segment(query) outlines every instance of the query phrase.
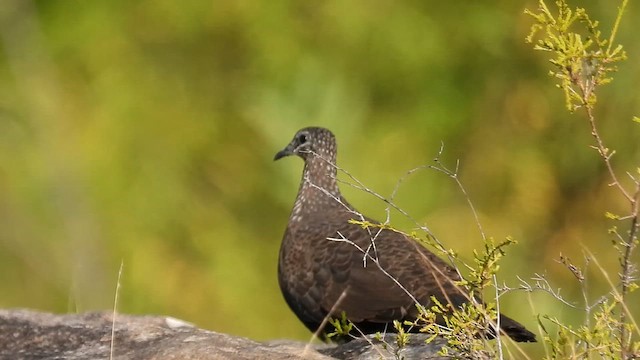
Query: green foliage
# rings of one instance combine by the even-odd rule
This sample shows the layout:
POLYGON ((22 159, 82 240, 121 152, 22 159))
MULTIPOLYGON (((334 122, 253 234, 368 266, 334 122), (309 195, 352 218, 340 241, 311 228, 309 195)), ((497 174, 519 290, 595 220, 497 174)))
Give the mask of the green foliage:
POLYGON ((431 298, 433 305, 427 309, 419 307, 420 315, 416 323, 420 325, 422 332, 433 335, 426 342, 432 341, 437 337, 441 337, 447 340, 447 345, 440 350, 441 355, 456 354, 456 358, 480 359, 495 358, 497 353, 496 344, 487 341, 485 334, 489 333, 492 325, 495 321, 497 314, 493 306, 474 303, 466 303, 460 308, 454 309, 448 304, 443 304, 435 298, 431 298))
POLYGON ((374 228, 388 230, 396 231, 397 232, 392 226, 388 224, 378 223, 371 223, 370 221, 364 220, 350 219, 348 223, 357 225, 361 226, 363 229, 374 228))
MULTIPOLYGON (((551 76, 558 78, 561 83, 557 86, 564 91, 567 108, 572 111, 583 106, 591 107, 596 103, 595 87, 611 82, 610 73, 616 71, 615 63, 626 59, 626 54, 623 49, 622 45, 613 45, 617 23, 609 38, 603 38, 601 31, 598 29, 599 23, 591 19, 584 8, 573 9, 563 0, 556 1, 557 13, 550 11, 544 0, 539 0, 537 11, 524 10, 535 19, 526 42, 533 43, 537 34, 542 32, 542 38, 537 40, 533 49, 542 51, 551 52, 553 57, 550 61, 556 69, 550 72, 551 76)), ((621 9, 617 22, 621 20, 622 10, 621 9)))
POLYGON ((400 321, 394 320, 393 323, 394 328, 397 334, 396 337, 396 344, 399 350, 400 349, 401 349, 409 344, 410 339, 409 335, 406 331, 404 325, 400 321))
POLYGON ((610 227, 607 232, 613 238, 611 242, 618 256, 620 284, 615 284, 610 280, 605 269, 590 254, 586 261, 594 260, 604 278, 609 282, 611 289, 593 305, 589 303, 585 272, 571 263, 567 258, 561 256, 560 261, 575 277, 581 285, 584 299, 585 319, 583 326, 573 327, 547 315, 538 318, 545 335, 544 340, 550 349, 548 359, 592 359, 596 358, 619 359, 636 358, 640 356, 637 326, 633 314, 629 312, 630 296, 638 287, 635 266, 632 256, 638 245, 640 179, 630 175, 633 185, 632 189, 621 182, 610 159, 617 152, 608 148, 600 134, 597 120, 593 110, 596 103, 595 91, 599 86, 611 82, 610 73, 616 70, 615 63, 627 58, 621 45, 613 45, 628 0, 622 0, 608 40, 602 37, 597 21, 593 21, 583 8, 572 9, 564 0, 556 1, 557 15, 553 15, 543 0, 539 0, 538 12, 525 11, 536 20, 526 41, 532 43, 535 35, 542 31, 542 38, 537 41, 533 49, 552 52, 555 57, 550 61, 557 69, 550 74, 560 79, 559 87, 564 91, 567 108, 572 111, 578 108, 585 108, 594 142, 591 147, 597 151, 606 168, 611 181, 609 185, 629 204, 630 212, 623 216, 607 211, 604 216, 610 221, 629 222, 629 230, 620 233, 617 225, 610 227), (558 328, 554 338, 541 319, 547 320, 558 328))
POLYGON ((473 250, 475 267, 469 267, 469 274, 458 284, 469 288, 472 296, 477 293, 481 293, 483 289, 485 289, 493 284, 493 276, 500 270, 499 261, 505 254, 505 248, 510 245, 518 243, 512 237, 508 237, 500 243, 496 243, 494 238, 488 237, 484 243, 484 251, 480 252, 473 250))
MULTIPOLYGON (((496 324, 497 314, 495 302, 486 299, 481 303, 475 300, 464 304, 459 308, 454 308, 449 304, 444 304, 432 296, 432 304, 428 309, 418 305, 419 317, 417 321, 404 325, 419 326, 423 333, 431 334, 430 341, 439 336, 447 340, 447 346, 440 351, 443 356, 452 352, 459 356, 471 359, 486 359, 495 358, 498 353, 496 343, 487 342, 487 334, 496 333, 493 329, 496 324)), ((505 248, 509 245, 516 243, 510 236, 504 241, 498 243, 491 236, 485 240, 483 252, 474 251, 474 266, 465 265, 469 270, 469 274, 462 280, 457 285, 468 290, 467 296, 471 299, 477 299, 485 289, 495 289, 495 276, 499 269, 499 261, 505 254, 505 248)))
POLYGON ((454 260, 458 258, 458 254, 455 249, 451 248, 447 248, 440 242, 430 233, 424 233, 422 237, 416 232, 412 232, 409 236, 416 241, 425 246, 431 249, 435 249, 441 256, 445 256, 450 259, 454 260))
POLYGON ((546 359, 554 360, 575 359, 623 359, 634 358, 640 355, 640 341, 636 341, 629 345, 620 343, 619 330, 620 326, 626 327, 629 332, 635 331, 634 325, 627 323, 620 323, 619 317, 614 311, 620 304, 618 300, 601 302, 597 310, 592 315, 592 321, 576 328, 565 324, 555 318, 545 315, 539 316, 539 324, 544 333, 543 340, 549 347, 550 351, 546 359), (552 333, 542 319, 546 320, 557 327, 556 333, 552 333))
POLYGON ((350 334, 353 329, 353 323, 347 319, 347 314, 343 311, 339 318, 335 318, 329 319, 329 323, 333 326, 334 330, 331 332, 326 334, 326 337, 330 339, 337 339, 339 340, 353 336, 350 334))

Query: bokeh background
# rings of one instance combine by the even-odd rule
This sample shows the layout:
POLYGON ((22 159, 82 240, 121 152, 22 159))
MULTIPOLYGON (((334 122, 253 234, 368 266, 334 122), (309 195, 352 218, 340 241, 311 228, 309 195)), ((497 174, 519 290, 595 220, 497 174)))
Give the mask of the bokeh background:
MULTIPOLYGON (((288 338, 306 340, 310 336, 285 305, 277 286, 276 267, 279 245, 300 179, 302 161, 290 158, 275 163, 271 160, 301 126, 320 125, 334 130, 340 145, 339 164, 380 195, 389 196, 398 180, 411 168, 430 163, 444 144, 443 163, 452 168, 460 160, 459 173, 487 234, 500 240, 509 234, 519 241, 503 260, 500 281, 513 286, 537 273, 546 274, 570 301, 581 302, 575 278, 557 260, 561 253, 581 266, 587 248, 613 279, 617 276, 617 258, 606 230, 614 224, 604 218, 605 210, 625 215, 628 206, 612 187, 601 160, 589 146, 591 138, 584 115, 566 112, 563 96, 547 73, 550 68, 545 53, 535 52, 524 40, 532 21, 522 10, 537 6, 533 1, 468 2, 359 0, 293 1, 184 1, 162 0, 57 1, 3 0, 0 8, 0 306, 71 312, 113 308, 119 266, 123 263, 118 303, 119 312, 172 315, 206 328, 259 339, 288 338)), ((640 45, 635 27, 640 8, 632 1, 618 34, 631 60, 621 63, 614 82, 600 89, 597 115, 606 144, 617 151, 614 162, 620 174, 640 164, 640 127, 630 119, 640 113, 640 45)), ((450 178, 433 171, 421 171, 408 178, 398 190, 397 204, 432 229, 444 244, 459 251, 463 259, 471 260, 471 251, 483 244, 465 198, 450 178)), ((548 314, 574 324, 582 323, 584 312, 566 307, 547 295, 513 292, 502 297, 501 309, 536 330, 535 314, 548 314)), ((363 212, 382 219, 386 205, 362 191, 343 186, 344 194, 363 212)), ((617 1, 580 1, 606 30, 615 18, 617 1)), ((591 300, 611 290, 597 266, 588 270, 591 300)), ((410 232, 416 225, 396 213, 391 223, 410 232)))

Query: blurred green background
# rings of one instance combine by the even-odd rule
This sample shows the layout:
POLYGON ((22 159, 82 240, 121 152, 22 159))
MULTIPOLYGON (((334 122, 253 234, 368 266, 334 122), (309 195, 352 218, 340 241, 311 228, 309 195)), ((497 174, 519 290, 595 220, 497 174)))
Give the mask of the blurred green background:
MULTIPOLYGON (((567 114, 562 93, 552 85, 546 56, 523 42, 532 20, 522 12, 537 5, 532 1, 467 2, 358 0, 296 1, 184 1, 162 0, 56 1, 2 0, 0 12, 0 307, 25 307, 60 313, 112 308, 119 266, 124 262, 118 308, 121 313, 169 314, 206 328, 259 339, 291 338, 305 340, 310 336, 287 307, 277 286, 276 267, 279 245, 299 183, 302 166, 300 159, 271 160, 301 126, 320 125, 334 130, 340 145, 339 164, 376 192, 389 197, 397 181, 411 168, 430 163, 444 143, 443 163, 453 168, 459 158, 461 179, 476 207, 487 234, 500 239, 512 234, 519 242, 502 262, 501 280, 512 286, 536 273, 546 274, 571 302, 582 299, 573 276, 556 260, 561 252, 581 266, 585 247, 592 252, 615 280, 618 268, 604 211, 626 214, 628 206, 608 184, 609 178, 595 152, 587 147, 592 140, 583 114, 567 114)), ((608 146, 617 150, 614 163, 621 174, 640 163, 639 127, 630 120, 640 113, 640 44, 634 27, 640 8, 632 1, 618 36, 631 59, 621 64, 614 83, 600 89, 597 115, 608 146)), ((451 179, 431 170, 412 175, 400 188, 396 202, 467 260, 483 245, 465 199, 451 179)), ((579 325, 584 313, 563 306, 547 295, 515 292, 502 297, 501 310, 536 330, 535 313, 545 313, 579 325)), ((343 186, 345 196, 363 212, 383 220, 385 205, 366 193, 343 186)), ((615 17, 617 1, 579 1, 608 30, 615 17)), ((611 289, 598 269, 589 270, 589 294, 594 299, 611 289)), ((392 223, 410 232, 416 225, 394 213, 392 223)))

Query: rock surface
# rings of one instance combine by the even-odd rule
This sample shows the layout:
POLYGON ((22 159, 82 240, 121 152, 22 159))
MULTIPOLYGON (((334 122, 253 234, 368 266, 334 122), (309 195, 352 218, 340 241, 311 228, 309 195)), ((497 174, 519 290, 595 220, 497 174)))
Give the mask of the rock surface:
POLYGON ((21 309, 0 310, 0 359, 24 360, 37 359, 158 359, 222 359, 229 360, 252 359, 345 359, 395 359, 398 355, 405 359, 442 359, 436 355, 441 342, 425 344, 421 336, 411 340, 412 344, 396 353, 395 334, 387 334, 383 339, 384 343, 371 337, 357 340, 339 346, 317 345, 291 341, 258 342, 245 338, 199 329, 188 323, 173 318, 160 316, 140 316, 116 314, 116 322, 112 321, 112 312, 100 312, 77 314, 53 314, 21 309))

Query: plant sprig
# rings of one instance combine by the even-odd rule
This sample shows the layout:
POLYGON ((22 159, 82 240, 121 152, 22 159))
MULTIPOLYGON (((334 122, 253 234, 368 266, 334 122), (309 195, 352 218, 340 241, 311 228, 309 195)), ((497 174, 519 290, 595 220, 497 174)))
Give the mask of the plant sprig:
POLYGON ((625 7, 628 0, 624 0, 610 36, 605 39, 599 29, 599 22, 591 19, 584 8, 573 9, 563 0, 556 1, 557 15, 552 12, 543 0, 539 0, 537 12, 525 9, 525 13, 533 17, 535 21, 526 39, 527 43, 534 43, 534 49, 552 53, 552 59, 548 60, 556 68, 549 73, 559 80, 558 87, 563 90, 567 107, 571 112, 581 107, 593 107, 596 102, 595 88, 600 85, 606 84, 613 81, 609 74, 618 70, 614 64, 628 58, 621 44, 614 45, 615 35, 625 7), (542 33, 541 38, 534 41, 535 36, 542 33))
MULTIPOLYGON (((633 183, 633 188, 622 184, 611 160, 616 152, 605 145, 598 128, 594 108, 597 101, 596 88, 612 81, 611 74, 617 70, 616 63, 626 59, 627 56, 621 44, 616 44, 615 40, 628 0, 622 0, 609 36, 605 38, 598 27, 600 23, 591 19, 584 8, 571 8, 565 0, 555 0, 556 12, 552 12, 543 0, 539 0, 537 11, 524 10, 535 19, 526 42, 535 44, 533 49, 552 53, 551 64, 555 67, 549 74, 560 80, 557 86, 563 90, 567 108, 572 112, 581 108, 585 110, 594 142, 592 146, 604 163, 612 180, 610 184, 629 204, 630 210, 627 216, 606 212, 605 216, 609 221, 630 222, 627 232, 620 232, 616 226, 611 227, 608 233, 614 236, 613 245, 620 258, 619 284, 612 284, 611 292, 601 297, 596 304, 600 307, 594 312, 587 311, 588 317, 584 325, 576 329, 566 325, 551 317, 541 317, 558 326, 557 338, 553 340, 540 320, 545 342, 551 347, 550 359, 587 358, 602 356, 627 359, 639 355, 640 341, 632 341, 633 334, 638 334, 634 319, 629 314, 627 304, 627 295, 637 289, 636 267, 632 261, 632 255, 638 244, 638 234, 640 230, 639 213, 640 177, 627 172, 633 183)), ((573 266, 568 259, 564 259, 563 264, 573 272, 582 287, 586 308, 590 309, 582 270, 573 266)), ((608 279, 606 272, 600 267, 604 276, 608 279)), ((589 258, 595 260, 592 254, 589 258)))

